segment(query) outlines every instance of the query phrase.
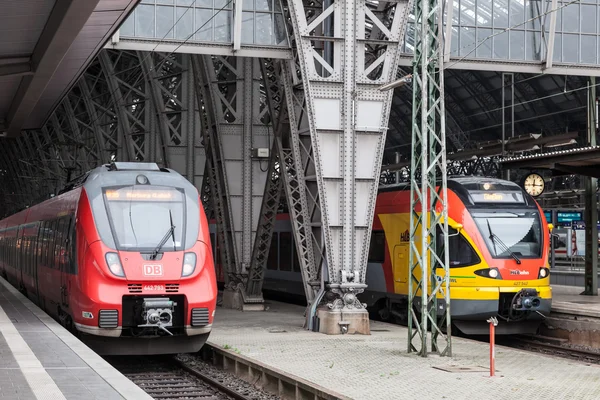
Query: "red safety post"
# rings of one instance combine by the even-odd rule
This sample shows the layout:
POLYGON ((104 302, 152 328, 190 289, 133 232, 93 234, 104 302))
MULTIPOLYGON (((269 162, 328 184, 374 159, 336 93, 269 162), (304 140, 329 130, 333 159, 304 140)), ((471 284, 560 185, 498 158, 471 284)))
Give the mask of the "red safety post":
POLYGON ((498 324, 498 319, 497 321, 496 317, 492 317, 486 321, 491 324, 490 325, 490 377, 493 377, 495 374, 495 328, 498 324))

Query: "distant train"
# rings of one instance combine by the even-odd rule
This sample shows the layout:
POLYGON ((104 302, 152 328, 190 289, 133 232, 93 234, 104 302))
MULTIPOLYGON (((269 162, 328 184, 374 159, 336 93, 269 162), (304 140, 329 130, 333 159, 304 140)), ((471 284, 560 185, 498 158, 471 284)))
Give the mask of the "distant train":
MULTIPOLYGON (((552 294, 549 277, 548 253, 549 247, 549 227, 537 202, 516 184, 508 181, 475 177, 461 177, 448 179, 450 284, 451 300, 451 315, 454 326, 466 334, 482 334, 490 331, 486 319, 496 315, 500 322, 497 330, 498 334, 531 333, 536 331, 545 315, 550 313, 552 294)), ((408 292, 410 192, 408 185, 382 189, 378 195, 368 257, 367 279, 368 289, 359 297, 366 303, 373 316, 388 321, 405 323, 407 318, 407 296, 408 292)), ((264 285, 265 292, 302 297, 304 293, 288 214, 279 214, 273 236, 264 285)), ((437 274, 443 277, 443 270, 439 269, 437 274)), ((443 250, 440 242, 437 248, 443 250)))
POLYGON ((196 188, 177 172, 159 167, 155 164, 118 162, 93 169, 71 190, 0 221, 0 272, 6 279, 100 354, 161 354, 199 351, 209 336, 216 306, 217 288, 207 220, 196 188))

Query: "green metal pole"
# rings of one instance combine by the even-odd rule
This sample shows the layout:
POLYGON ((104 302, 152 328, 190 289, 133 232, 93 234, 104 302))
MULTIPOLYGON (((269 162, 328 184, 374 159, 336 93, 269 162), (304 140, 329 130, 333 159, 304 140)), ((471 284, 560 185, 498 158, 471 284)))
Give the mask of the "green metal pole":
POLYGON ((441 355, 451 355, 450 312, 448 238, 447 181, 446 175, 445 116, 443 77, 443 59, 442 10, 437 0, 416 0, 415 5, 415 46, 413 66, 413 113, 412 136, 410 243, 409 266, 409 299, 408 352, 417 352, 423 357, 427 356, 427 331, 431 326, 432 350, 441 355), (446 308, 438 319, 438 302, 441 298, 446 308), (441 326, 446 323, 446 334, 442 332, 441 326), (444 249, 436 248, 438 240, 444 249))

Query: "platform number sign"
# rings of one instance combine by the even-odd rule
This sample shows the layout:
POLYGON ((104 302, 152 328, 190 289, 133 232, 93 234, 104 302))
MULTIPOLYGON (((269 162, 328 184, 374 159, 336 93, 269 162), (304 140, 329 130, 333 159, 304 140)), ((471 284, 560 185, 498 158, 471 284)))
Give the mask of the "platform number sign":
POLYGON ((163 272, 162 265, 156 264, 148 264, 144 265, 144 275, 147 276, 162 276, 163 272))

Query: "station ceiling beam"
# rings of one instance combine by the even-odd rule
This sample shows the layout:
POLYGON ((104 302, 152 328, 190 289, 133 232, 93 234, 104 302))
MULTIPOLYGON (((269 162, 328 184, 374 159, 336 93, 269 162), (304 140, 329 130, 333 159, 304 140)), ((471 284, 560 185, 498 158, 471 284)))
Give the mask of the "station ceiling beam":
MULTIPOLYGON (((24 77, 21 82, 7 117, 7 136, 16 137, 20 132, 26 120, 34 108, 47 85, 56 71, 61 61, 75 39, 92 14, 100 0, 57 0, 28 64, 33 73, 24 77)), ((13 64, 13 69, 19 66, 13 64)))
POLYGON ((571 170, 588 171, 593 168, 598 169, 600 166, 600 146, 594 146, 590 147, 557 151, 549 153, 527 156, 507 158, 500 160, 503 168, 515 168, 546 169, 559 171, 567 168, 571 170))

